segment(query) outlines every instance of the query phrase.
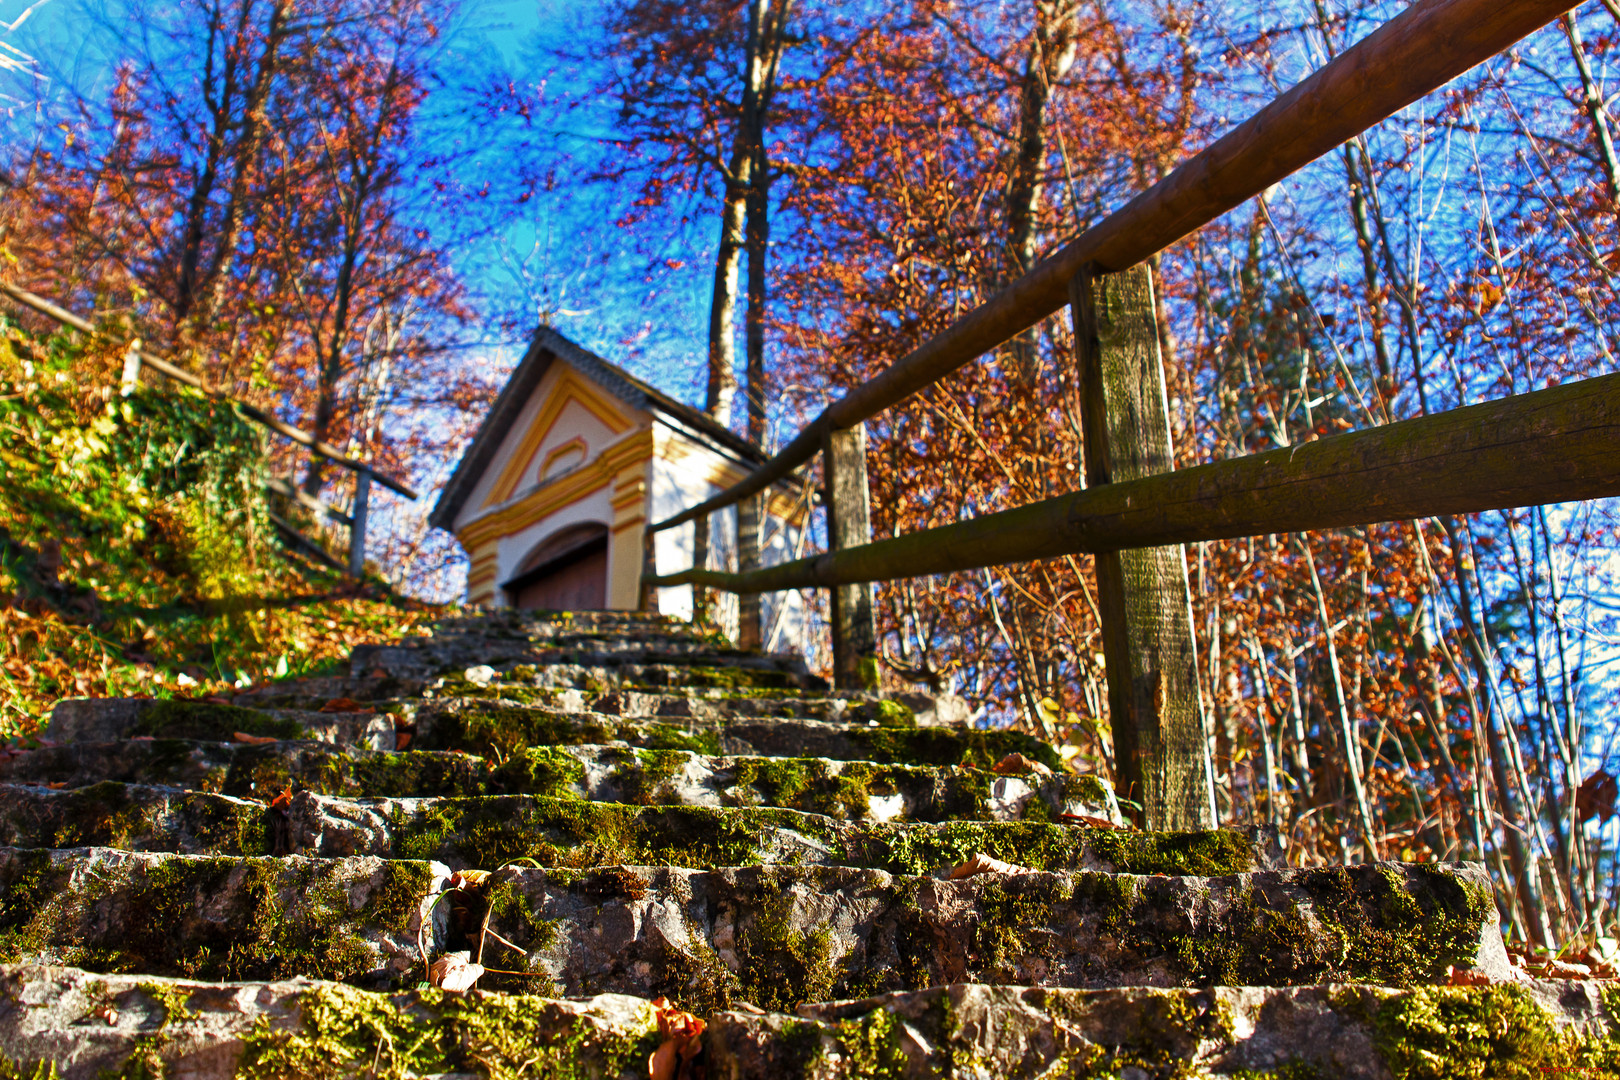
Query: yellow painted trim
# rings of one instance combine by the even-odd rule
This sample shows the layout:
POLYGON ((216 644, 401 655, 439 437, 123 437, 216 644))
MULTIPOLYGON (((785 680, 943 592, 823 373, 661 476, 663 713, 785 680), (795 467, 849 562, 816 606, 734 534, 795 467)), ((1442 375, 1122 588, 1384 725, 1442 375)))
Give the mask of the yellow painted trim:
POLYGON ((637 515, 636 517, 630 518, 613 526, 611 531, 615 535, 627 529, 635 527, 644 524, 646 520, 645 515, 637 515))
POLYGON ((496 505, 508 499, 516 489, 543 440, 569 402, 576 401, 617 435, 632 427, 631 421, 596 387, 575 374, 571 368, 564 366, 545 403, 506 466, 485 502, 486 507, 496 505))
POLYGON ((496 538, 508 535, 598 491, 612 483, 617 473, 628 466, 643 463, 652 456, 651 429, 639 429, 600 452, 597 457, 580 468, 539 489, 511 505, 468 524, 458 536, 463 547, 470 550, 496 538))
POLYGON ((588 446, 583 436, 578 436, 553 448, 543 459, 539 468, 536 472, 537 479, 543 483, 552 465, 560 456, 578 448, 582 454, 581 463, 588 457, 588 446))

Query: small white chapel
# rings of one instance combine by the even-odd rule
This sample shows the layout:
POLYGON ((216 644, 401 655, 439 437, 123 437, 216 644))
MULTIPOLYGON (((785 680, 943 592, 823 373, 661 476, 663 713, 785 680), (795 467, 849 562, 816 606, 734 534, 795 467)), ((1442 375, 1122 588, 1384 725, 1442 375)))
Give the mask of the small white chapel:
MULTIPOLYGON (((466 602, 485 606, 562 610, 633 609, 638 606, 645 526, 696 504, 743 478, 765 455, 700 410, 683 404, 542 325, 467 449, 429 517, 430 525, 452 531, 469 557, 466 602)), ((810 495, 784 486, 771 490, 760 532, 762 566, 798 557, 810 495)), ((763 596, 762 633, 768 649, 796 642, 804 606, 798 593, 763 596)), ((696 527, 690 524, 658 533, 654 552, 659 574, 691 567, 696 527)), ((736 569, 736 514, 731 510, 710 517, 709 567, 736 569)), ((693 590, 683 586, 658 590, 659 611, 690 619, 693 590)), ((735 634, 736 598, 720 593, 714 614, 723 629, 735 634)))

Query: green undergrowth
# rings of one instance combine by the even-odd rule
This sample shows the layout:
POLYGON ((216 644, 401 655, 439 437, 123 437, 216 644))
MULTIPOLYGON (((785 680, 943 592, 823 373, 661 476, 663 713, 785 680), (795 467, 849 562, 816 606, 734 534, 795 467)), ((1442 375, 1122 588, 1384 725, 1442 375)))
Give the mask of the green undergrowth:
POLYGON ((169 383, 139 386, 126 396, 117 391, 123 347, 85 342, 74 335, 36 336, 0 315, 0 731, 0 737, 33 737, 56 700, 77 696, 226 696, 247 682, 316 671, 346 656, 355 643, 391 639, 438 612, 371 587, 359 592, 331 572, 288 560, 267 517, 265 433, 224 402, 169 383))

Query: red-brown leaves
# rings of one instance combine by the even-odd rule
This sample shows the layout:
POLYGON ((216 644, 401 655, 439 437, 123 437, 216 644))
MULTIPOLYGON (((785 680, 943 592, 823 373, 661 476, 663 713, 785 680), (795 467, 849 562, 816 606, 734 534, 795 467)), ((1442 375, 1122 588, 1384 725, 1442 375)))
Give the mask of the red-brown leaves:
POLYGON ((950 880, 958 880, 987 873, 1014 875, 1032 873, 1028 868, 993 858, 982 853, 976 853, 972 858, 952 869, 949 874, 950 880))
POLYGON ((1014 752, 1006 755, 993 767, 993 771, 999 775, 1024 775, 1033 774, 1041 776, 1053 776, 1051 768, 1018 752, 1014 752))
POLYGON ((481 965, 471 962, 469 951, 464 950, 446 954, 433 962, 429 968, 429 982, 434 986, 451 993, 463 993, 472 988, 485 970, 481 965))
POLYGON ((696 1060, 702 1049, 701 1037, 707 1023, 692 1014, 675 1008, 666 998, 660 997, 651 1002, 657 1016, 658 1030, 665 1040, 649 1058, 648 1067, 650 1080, 698 1080, 705 1074, 702 1065, 696 1060))
POLYGON ((233 732, 233 738, 235 742, 252 745, 263 745, 278 742, 277 738, 273 736, 262 736, 239 732, 233 732))
POLYGON ((1600 769, 1584 780, 1576 792, 1576 812, 1582 823, 1600 815, 1604 823, 1614 816, 1616 799, 1620 792, 1620 782, 1604 769, 1600 769))
POLYGON ((323 704, 318 711, 324 713, 357 713, 367 715, 373 714, 376 710, 370 706, 346 697, 338 697, 330 700, 323 704))

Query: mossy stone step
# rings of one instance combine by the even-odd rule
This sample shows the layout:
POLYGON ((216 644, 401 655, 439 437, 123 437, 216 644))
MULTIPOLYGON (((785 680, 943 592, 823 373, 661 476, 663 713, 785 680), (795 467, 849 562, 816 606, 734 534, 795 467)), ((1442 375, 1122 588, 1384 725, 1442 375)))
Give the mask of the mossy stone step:
MULTIPOLYGON (((1234 1080, 1386 1080, 1427 1077, 1614 1075, 1620 1064, 1613 1007, 1594 983, 1538 983, 1519 986, 1397 989, 1367 986, 1260 988, 1070 990, 963 984, 804 1007, 798 1015, 728 1011, 709 1016, 700 1062, 710 1080, 930 1080, 937 1077, 1129 1077, 1133 1080, 1180 1080, 1193 1075, 1234 1080)), ((0 1011, 0 1075, 85 1080, 114 1076, 183 1076, 189 1080, 232 1080, 239 1077, 532 1076, 586 1080, 646 1080, 648 1058, 661 1043, 652 1006, 642 998, 607 994, 573 1002, 527 995, 451 994, 428 990, 382 994, 325 981, 205 982, 32 965, 0 966, 0 995, 19 1006, 0 1011)))
POLYGON ((1352 980, 1405 986, 1445 979, 1449 965, 1511 979, 1485 871, 1476 865, 1414 866, 1388 863, 1319 870, 1290 869, 1209 878, 1116 875, 1096 872, 985 874, 956 881, 835 867, 765 867, 700 871, 665 868, 616 868, 577 871, 507 868, 490 878, 491 928, 527 955, 502 947, 500 966, 550 975, 556 992, 571 996, 608 991, 668 996, 699 1012, 740 999, 768 1008, 969 981, 1084 988, 1129 985, 1289 985, 1352 980))
POLYGON ((399 986, 423 973, 417 946, 421 903, 444 873, 429 863, 378 859, 240 858, 127 852, 106 848, 52 850, 0 848, 0 963, 51 963, 99 970, 210 979, 328 978, 373 987, 399 986))
POLYGON ((487 966, 531 973, 526 976, 487 975, 484 986, 576 996, 606 992, 665 995, 700 1013, 743 999, 768 1008, 969 981, 1061 986, 1296 985, 1331 981, 1410 985, 1442 980, 1450 966, 1512 979, 1482 868, 1380 864, 1320 870, 1279 870, 1221 877, 1146 877, 1093 872, 988 874, 956 881, 837 867, 759 867, 708 871, 639 867, 573 870, 508 867, 434 902, 429 926, 420 925, 421 902, 444 881, 445 868, 432 863, 383 859, 234 858, 122 852, 97 848, 47 851, 0 848, 0 962, 63 963, 86 968, 211 979, 263 979, 305 974, 371 987, 400 986, 421 974, 418 940, 432 953, 478 947, 482 926, 489 926, 487 966))
POLYGON ((661 723, 641 718, 566 712, 541 706, 458 698, 442 703, 424 702, 414 710, 414 747, 463 751, 481 755, 509 755, 529 746, 598 744, 618 741, 654 749, 686 749, 713 754, 810 757, 921 765, 954 765, 989 769, 1013 752, 1056 770, 1062 764, 1051 745, 1024 733, 1003 729, 885 726, 873 723, 838 723, 797 717, 689 719, 683 734, 670 717, 661 723))
MULTIPOLYGON (((829 686, 825 680, 787 665, 763 664, 753 665, 727 664, 717 659, 702 663, 674 663, 654 657, 643 660, 594 657, 536 658, 514 666, 513 670, 534 672, 527 678, 520 677, 503 680, 506 684, 542 688, 574 688, 599 695, 624 686, 665 690, 699 690, 801 692, 827 693, 829 686)), ((444 682, 440 696, 453 696, 467 689, 470 682, 465 669, 458 665, 439 673, 444 682)))
POLYGON ((44 735, 56 743, 105 742, 141 737, 230 741, 239 733, 262 738, 315 740, 340 745, 392 750, 395 745, 395 721, 387 714, 371 711, 333 712, 250 708, 197 701, 112 698, 104 699, 67 699, 57 703, 44 735))
POLYGON ((1275 847, 1262 832, 1152 834, 1033 822, 856 823, 791 810, 745 807, 641 807, 524 795, 417 799, 345 799, 300 792, 283 805, 161 786, 106 782, 77 789, 56 790, 30 785, 0 784, 0 845, 19 848, 115 847, 122 850, 239 856, 295 854, 329 858, 362 855, 439 861, 452 868, 494 869, 523 859, 564 869, 617 865, 669 865, 700 869, 764 864, 839 865, 911 874, 940 874, 979 854, 1041 870, 1089 869, 1140 874, 1231 874, 1277 865, 1275 847))
POLYGON ((740 806, 777 807, 857 820, 1060 820, 1063 813, 1122 824, 1111 788, 1094 777, 995 774, 956 767, 891 765, 812 758, 709 757, 685 751, 594 745, 526 748, 500 763, 457 752, 424 751, 384 752, 292 741, 260 745, 157 739, 44 747, 0 760, 0 781, 22 784, 54 784, 76 789, 106 781, 150 784, 266 801, 288 788, 341 797, 466 797, 505 794, 533 794, 645 805, 740 806))
POLYGON ((418 800, 345 800, 300 793, 287 806, 288 832, 299 853, 336 857, 361 854, 436 860, 454 868, 495 869, 527 860, 548 867, 575 869, 630 865, 712 869, 757 865, 822 865, 880 869, 893 873, 941 876, 980 853, 1039 870, 1095 870, 1141 874, 1233 874, 1277 865, 1269 835, 1228 832, 1152 834, 1035 822, 853 822, 778 808, 631 806, 529 796, 418 800))
POLYGON ((56 966, 0 965, 0 996, 13 1005, 0 1011, 0 1076, 64 1080, 103 1080, 107 1077, 174 1077, 186 1080, 347 1080, 354 1077, 545 1077, 560 1080, 647 1080, 647 1059, 661 1044, 654 1008, 645 1000, 613 994, 571 1002, 525 995, 456 995, 430 989, 384 994, 306 978, 267 982, 203 982, 135 974, 103 974, 56 966))
POLYGON ((796 1015, 724 1012, 710 1018, 705 1057, 708 1080, 865 1080, 932 1080, 937 1077, 1043 1077, 1178 1080, 1192 1076, 1236 1080, 1455 1080, 1467 1077, 1620 1076, 1620 1009, 1614 993, 1588 982, 1461 988, 1348 986, 1068 989, 957 984, 854 1001, 802 1006, 796 1015))
POLYGON ((230 702, 239 707, 260 709, 273 708, 301 710, 318 710, 332 700, 346 698, 360 703, 373 704, 420 697, 427 681, 416 679, 397 679, 390 676, 353 676, 343 675, 296 678, 258 686, 234 696, 230 702))
POLYGON ((580 640, 574 647, 560 648, 549 642, 522 639, 452 638, 384 645, 357 646, 350 655, 350 674, 417 679, 456 678, 472 667, 488 667, 499 673, 528 668, 548 685, 583 685, 585 680, 636 681, 636 672, 646 672, 646 685, 701 685, 827 688, 826 680, 809 674, 801 658, 734 649, 705 642, 658 641, 641 643, 580 640))

